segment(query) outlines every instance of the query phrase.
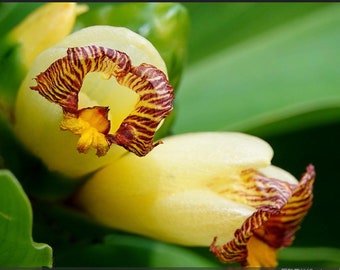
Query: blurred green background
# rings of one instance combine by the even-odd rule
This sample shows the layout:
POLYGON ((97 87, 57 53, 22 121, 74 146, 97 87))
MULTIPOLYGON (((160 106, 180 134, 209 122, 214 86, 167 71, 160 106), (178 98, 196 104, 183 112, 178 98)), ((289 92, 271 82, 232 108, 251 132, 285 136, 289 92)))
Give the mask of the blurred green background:
MULTIPOLYGON (((185 22, 177 25, 168 42, 159 43, 165 53, 167 47, 188 46, 186 51, 172 50, 178 54, 167 54, 171 69, 170 77, 176 86, 176 93, 174 121, 170 127, 171 134, 211 130, 240 131, 258 136, 270 143, 275 153, 272 163, 283 168, 299 178, 309 163, 315 164, 317 175, 314 190, 314 202, 292 247, 282 250, 279 257, 280 267, 340 266, 340 223, 338 211, 340 204, 338 197, 340 177, 339 169, 340 135, 340 3, 282 3, 183 3, 190 20, 189 30, 187 34, 185 22), (183 35, 188 36, 188 41, 183 40, 183 35)), ((75 211, 60 203, 42 201, 32 195, 37 189, 22 181, 23 186, 31 200, 33 211, 33 240, 46 243, 53 248, 54 266, 221 266, 206 248, 183 248, 97 226, 75 211)), ((139 20, 133 20, 137 11, 124 7, 124 3, 88 3, 89 7, 97 10, 97 15, 85 14, 78 18, 76 28, 95 23, 106 14, 118 14, 110 19, 111 23, 124 25, 138 31, 139 23, 147 19, 147 15, 139 20), (117 10, 109 10, 111 5, 120 6, 117 10)), ((1 3, 1 35, 3 35, 40 3, 26 3, 15 13, 11 12, 11 3, 1 3)), ((5 135, 1 135, 0 143, 1 159, 10 158, 5 135)), ((43 171, 39 163, 34 163, 37 169, 43 171)), ((20 169, 30 169, 21 163, 20 169)))
POLYGON ((295 244, 340 246, 340 235, 335 233, 340 226, 337 211, 339 204, 337 197, 340 175, 338 168, 340 164, 339 152, 340 118, 340 49, 340 4, 334 3, 187 3, 187 7, 191 18, 191 29, 188 48, 188 62, 177 97, 178 115, 173 132, 185 132, 203 130, 237 130, 256 135, 268 141, 274 149, 275 153, 273 163, 289 171, 298 178, 307 164, 312 163, 316 166, 317 178, 315 185, 315 203, 300 232, 295 244))
POLYGON ((174 129, 174 133, 204 130, 237 130, 256 135, 268 141, 274 149, 275 153, 273 163, 289 171, 299 178, 307 164, 312 163, 316 166, 317 174, 314 205, 304 223, 295 244, 317 246, 327 245, 339 247, 340 237, 336 232, 340 225, 337 211, 339 204, 337 197, 340 175, 339 171, 340 99, 340 5, 336 3, 186 3, 191 21, 188 50, 188 61, 177 96, 178 113, 174 129))

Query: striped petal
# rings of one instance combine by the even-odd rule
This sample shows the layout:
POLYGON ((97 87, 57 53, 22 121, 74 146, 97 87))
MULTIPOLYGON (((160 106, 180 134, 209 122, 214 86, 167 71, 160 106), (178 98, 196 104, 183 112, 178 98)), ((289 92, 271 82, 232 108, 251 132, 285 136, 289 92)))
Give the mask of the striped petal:
POLYGON ((294 235, 311 205, 312 195, 312 187, 315 176, 314 167, 310 164, 300 182, 292 175, 284 170, 269 164, 273 154, 270 145, 258 138, 241 133, 223 132, 205 132, 176 135, 164 139, 164 144, 157 148, 145 157, 140 158, 132 154, 128 154, 94 174, 80 189, 74 200, 75 204, 86 212, 96 221, 113 228, 143 235, 171 243, 188 246, 211 246, 210 250, 224 263, 237 262, 244 266, 261 266, 272 267, 277 264, 276 255, 277 249, 292 244, 294 235))
MULTIPOLYGON (((36 78, 37 85, 30 87, 48 100, 61 106, 65 115, 60 127, 64 130, 69 130, 81 136, 78 143, 78 152, 85 152, 91 147, 97 148, 97 156, 104 156, 112 143, 119 145, 139 156, 144 156, 161 142, 153 143, 153 137, 161 121, 170 114, 173 108, 172 102, 174 98, 173 89, 163 72, 152 65, 143 63, 137 66, 132 66, 130 58, 126 53, 106 47, 90 45, 92 46, 76 47, 67 49, 67 55, 53 62, 45 71, 40 73, 36 78), (103 79, 110 79, 113 75, 120 85, 128 87, 137 94, 139 98, 134 109, 123 121, 115 133, 109 134, 110 128, 100 129, 91 121, 87 121, 81 115, 78 104, 78 98, 85 76, 92 72, 101 72, 103 79)), ((90 109, 85 111, 88 119, 103 118, 103 114, 97 109, 90 109)), ((110 122, 106 113, 102 122, 105 126, 110 126, 110 122)))
MULTIPOLYGON (((257 209, 250 217, 246 219, 241 227, 235 231, 234 238, 230 241, 223 245, 216 245, 216 237, 211 245, 210 250, 220 261, 226 263, 237 262, 244 266, 259 267, 275 267, 277 263, 276 260, 276 251, 277 249, 291 245, 294 239, 294 236, 307 212, 311 206, 313 196, 312 192, 315 175, 314 167, 309 165, 306 172, 298 184, 289 183, 269 178, 255 170, 250 170, 244 171, 242 177, 244 180, 242 188, 233 191, 236 199, 246 201, 247 204, 257 209)), ((222 191, 227 192, 230 194, 230 191, 222 191)))
MULTIPOLYGON (((124 53, 130 60, 130 70, 127 74, 140 72, 135 70, 144 63, 155 66, 167 76, 166 66, 161 56, 155 47, 145 38, 127 28, 102 25, 97 25, 84 28, 69 35, 52 47, 42 52, 36 57, 20 87, 16 98, 14 132, 24 147, 43 162, 49 170, 57 172, 76 180, 85 175, 95 171, 118 159, 129 152, 116 143, 109 134, 116 135, 125 133, 117 131, 127 117, 133 113, 137 113, 136 108, 140 105, 151 105, 139 102, 145 98, 134 90, 119 83, 118 78, 114 75, 109 79, 110 71, 103 67, 113 66, 116 72, 119 68, 119 60, 124 59, 124 53), (51 101, 29 87, 39 86, 34 79, 59 60, 64 64, 64 68, 77 68, 78 64, 86 62, 97 61, 98 68, 102 67, 104 72, 92 71, 84 75, 81 87, 70 85, 69 92, 54 88, 46 91, 41 89, 48 96, 52 99, 51 101), (89 47, 95 45, 96 49, 100 47, 105 48, 107 56, 99 49, 97 56, 89 55, 84 57, 79 48, 89 47), (115 56, 108 49, 115 51, 118 65, 114 65, 109 59, 115 56), (77 133, 77 127, 82 127, 85 133, 75 135, 71 128, 77 133), (69 55, 70 59, 65 63, 60 60, 69 55), (105 107, 109 113, 105 118, 105 107), (49 91, 57 96, 53 98, 49 91), (91 109, 102 107, 103 110, 91 109), (79 62, 71 64, 71 60, 79 62), (104 63, 96 60, 103 59, 104 63), (111 129, 106 131, 105 126, 111 129), (61 128, 68 131, 60 131, 61 128), (79 112, 84 109, 83 113, 79 112), (99 123, 94 119, 98 119, 99 123)), ((52 72, 48 73, 53 77, 46 77, 46 86, 40 85, 40 89, 46 87, 50 84, 62 85, 70 81, 76 83, 73 76, 63 70, 55 69, 60 75, 55 76, 52 72), (63 82, 55 81, 57 78, 64 78, 63 82)), ((144 81, 147 85, 155 87, 155 81, 139 73, 141 78, 137 80, 144 81)), ((162 95, 164 94, 159 90, 145 90, 145 94, 150 91, 162 95)), ((144 144, 153 147, 149 141, 144 144)), ((158 75, 153 78, 157 80, 158 75)), ((133 150, 133 145, 129 147, 133 150)))

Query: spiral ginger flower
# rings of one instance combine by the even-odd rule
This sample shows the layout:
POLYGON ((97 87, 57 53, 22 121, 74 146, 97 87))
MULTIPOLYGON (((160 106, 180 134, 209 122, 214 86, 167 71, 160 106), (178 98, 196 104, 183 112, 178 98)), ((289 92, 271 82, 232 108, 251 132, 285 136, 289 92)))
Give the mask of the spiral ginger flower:
POLYGON ((259 138, 240 133, 222 132, 184 134, 165 138, 163 144, 156 148, 146 156, 141 158, 128 154, 94 174, 78 193, 76 203, 97 221, 111 227, 143 235, 164 241, 187 246, 210 246, 210 250, 224 263, 237 262, 244 266, 257 266, 272 267, 277 265, 276 253, 279 248, 291 245, 294 239, 294 235, 311 205, 313 183, 315 175, 314 168, 310 165, 301 180, 297 181, 291 174, 270 164, 273 152, 270 146, 259 138))
POLYGON ((172 111, 173 90, 167 79, 165 64, 156 49, 143 37, 125 28, 106 26, 92 26, 73 33, 54 46, 41 53, 34 62, 20 89, 16 104, 16 133, 25 146, 41 159, 51 169, 72 177, 77 177, 93 171, 115 160, 128 150, 139 156, 145 155, 161 142, 153 143, 154 134, 164 118, 172 111), (93 149, 100 158, 93 156, 93 149), (79 156, 79 152, 88 154, 79 156), (61 132, 67 130, 72 132, 61 132))
MULTIPOLYGON (((273 150, 267 143, 256 137, 240 133, 226 132, 191 133, 173 136, 154 142, 155 132, 173 109, 173 89, 169 82, 164 61, 152 44, 144 38, 126 28, 107 26, 91 26, 73 33, 39 54, 33 62, 27 57, 30 68, 18 92, 15 107, 15 133, 26 148, 43 161, 48 168, 72 178, 78 178, 88 175, 87 180, 76 193, 74 202, 97 222, 115 228, 176 244, 191 246, 210 246, 210 250, 220 261, 226 263, 237 262, 244 266, 263 267, 275 267, 277 263, 277 249, 293 244, 295 234, 312 203, 315 168, 310 164, 300 181, 284 170, 271 165, 273 150)), ((70 26, 76 15, 76 8, 72 5, 70 26)))

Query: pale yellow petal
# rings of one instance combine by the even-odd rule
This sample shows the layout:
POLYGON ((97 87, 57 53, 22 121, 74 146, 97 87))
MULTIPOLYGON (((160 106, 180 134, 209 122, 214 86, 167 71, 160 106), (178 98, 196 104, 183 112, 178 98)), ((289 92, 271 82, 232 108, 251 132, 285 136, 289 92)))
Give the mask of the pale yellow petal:
POLYGON ((224 195, 216 193, 213 185, 240 181, 240 171, 249 167, 261 167, 269 165, 272 155, 272 149, 266 142, 253 136, 239 133, 225 132, 206 132, 173 136, 164 139, 164 144, 158 146, 146 156, 141 158, 132 154, 128 154, 96 173, 82 188, 77 197, 77 203, 98 221, 113 227, 145 235, 170 242, 186 245, 209 246, 215 236, 219 236, 221 241, 228 241, 232 239, 234 231, 238 228, 247 217, 251 215, 255 208, 230 200, 224 195))
POLYGON ((275 179, 279 179, 283 181, 285 181, 292 184, 297 184, 298 182, 298 180, 291 174, 285 170, 276 166, 272 165, 265 167, 259 169, 259 171, 267 176, 275 179))
POLYGON ((240 227, 245 220, 256 210, 244 204, 241 204, 225 198, 209 190, 194 189, 182 192, 178 192, 164 198, 158 200, 150 210, 152 215, 152 219, 150 223, 152 231, 149 236, 165 241, 182 245, 195 246, 209 246, 216 235, 221 243, 228 241, 233 238, 235 230, 240 227))

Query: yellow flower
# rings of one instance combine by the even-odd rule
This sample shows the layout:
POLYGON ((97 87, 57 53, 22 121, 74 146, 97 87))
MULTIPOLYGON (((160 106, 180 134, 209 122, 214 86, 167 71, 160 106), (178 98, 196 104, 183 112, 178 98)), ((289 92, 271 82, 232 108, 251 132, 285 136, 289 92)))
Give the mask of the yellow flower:
MULTIPOLYGON (((70 32, 78 11, 74 3, 45 5, 24 22, 30 30, 25 34, 25 28, 20 26, 13 31, 13 37, 22 39, 23 61, 30 69, 19 90, 15 106, 15 122, 14 131, 24 146, 42 160, 50 170, 75 178, 89 174, 93 174, 76 194, 75 203, 100 223, 109 226, 172 243, 189 246, 210 246, 210 250, 223 262, 237 262, 244 266, 258 266, 273 267, 277 265, 276 253, 279 248, 291 245, 295 234, 311 205, 313 184, 315 176, 314 168, 311 164, 299 182, 284 170, 271 165, 273 150, 267 143, 258 138, 246 134, 226 132, 197 133, 173 136, 164 139, 164 144, 153 141, 155 132, 173 109, 173 90, 167 79, 167 71, 163 60, 151 43, 139 35, 125 28, 106 26, 92 26, 76 32, 59 41, 70 32), (36 40, 29 33, 48 19, 49 11, 66 8, 69 12, 55 12, 64 27, 57 26, 54 39, 36 40), (48 48, 37 56, 32 64, 33 59, 44 48, 48 48)), ((52 26, 49 21, 45 33, 52 26)))
POLYGON ((15 110, 15 132, 26 147, 43 161, 50 170, 59 172, 71 177, 80 177, 112 162, 129 151, 139 156, 143 156, 161 142, 153 143, 154 134, 164 118, 172 111, 173 90, 167 79, 166 67, 163 60, 151 43, 141 36, 126 28, 106 26, 92 26, 73 33, 54 46, 42 52, 33 63, 18 93, 15 110), (85 156, 78 153, 90 152, 85 156), (98 158, 92 151, 96 151, 98 158), (66 130, 72 132, 60 132, 66 130))
POLYGON ((77 15, 87 11, 87 5, 81 5, 74 3, 66 2, 64 3, 49 3, 43 5, 33 12, 11 31, 10 38, 16 41, 21 45, 22 61, 27 69, 39 53, 44 50, 52 46, 66 36, 71 32, 77 15))
POLYGON ((172 243, 190 246, 211 246, 211 251, 223 262, 238 262, 244 266, 262 266, 271 267, 276 266, 276 249, 290 245, 294 239, 294 235, 311 204, 313 179, 315 175, 313 165, 309 167, 299 183, 290 173, 269 164, 273 154, 272 148, 267 143, 256 137, 239 133, 208 132, 178 135, 163 139, 164 143, 142 158, 128 154, 99 171, 90 178, 80 190, 75 200, 78 205, 98 222, 111 227, 139 234, 172 243))
MULTIPOLYGON (((7 34, 3 37, 0 43, 1 51, 1 60, 5 69, 0 87, 0 103, 1 113, 6 117, 8 122, 13 122, 14 101, 21 82, 24 78, 32 63, 39 53, 55 44, 69 34, 72 30, 77 16, 87 10, 87 6, 74 3, 47 3, 42 5, 31 13, 7 34), (9 74, 10 78, 6 78, 9 74)), ((18 3, 18 8, 22 7, 18 3)))

